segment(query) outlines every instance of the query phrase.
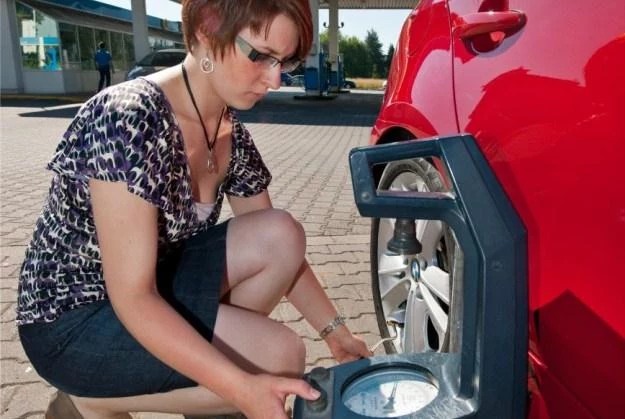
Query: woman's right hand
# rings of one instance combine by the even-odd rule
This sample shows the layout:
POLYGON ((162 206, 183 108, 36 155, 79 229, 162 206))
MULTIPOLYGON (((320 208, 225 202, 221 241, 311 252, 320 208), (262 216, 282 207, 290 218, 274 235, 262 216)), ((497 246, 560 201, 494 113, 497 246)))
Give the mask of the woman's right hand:
POLYGON ((316 400, 320 394, 308 383, 301 379, 294 379, 269 375, 265 374, 253 375, 252 379, 248 381, 246 388, 245 395, 241 394, 244 398, 238 405, 244 415, 249 419, 288 419, 285 410, 285 403, 287 396, 293 394, 301 397, 307 400, 316 400))

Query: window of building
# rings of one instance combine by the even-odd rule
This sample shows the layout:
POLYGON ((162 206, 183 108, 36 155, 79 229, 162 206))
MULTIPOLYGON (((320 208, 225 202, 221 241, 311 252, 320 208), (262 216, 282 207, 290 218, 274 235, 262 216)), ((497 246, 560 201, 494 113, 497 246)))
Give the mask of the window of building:
POLYGON ((94 57, 96 51, 94 33, 93 29, 88 27, 78 26, 78 40, 80 56, 80 68, 84 70, 95 70, 95 66, 94 57))
POLYGON ((116 70, 126 69, 125 53, 124 48, 123 38, 123 34, 119 32, 110 32, 110 51, 112 55, 113 59, 113 68, 116 70))
POLYGON ((134 38, 132 34, 128 34, 124 33, 123 36, 125 56, 125 60, 129 68, 131 64, 135 63, 135 56, 134 58, 135 53, 134 46, 134 38))
POLYGON ((34 9, 29 7, 22 3, 16 1, 16 12, 23 67, 29 69, 38 69, 55 71, 61 69, 60 52, 60 41, 57 29, 56 21, 41 13, 34 9))
POLYGON ((80 69, 80 58, 78 40, 77 28, 75 25, 64 23, 59 23, 59 31, 61 42, 61 62, 64 69, 80 69))

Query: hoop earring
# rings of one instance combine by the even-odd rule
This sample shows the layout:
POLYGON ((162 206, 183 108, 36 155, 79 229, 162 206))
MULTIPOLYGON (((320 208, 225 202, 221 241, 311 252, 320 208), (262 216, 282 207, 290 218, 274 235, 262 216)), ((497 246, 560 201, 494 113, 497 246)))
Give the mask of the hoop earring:
POLYGON ((206 56, 200 60, 200 70, 206 74, 211 74, 214 70, 214 64, 212 60, 207 56, 206 56))

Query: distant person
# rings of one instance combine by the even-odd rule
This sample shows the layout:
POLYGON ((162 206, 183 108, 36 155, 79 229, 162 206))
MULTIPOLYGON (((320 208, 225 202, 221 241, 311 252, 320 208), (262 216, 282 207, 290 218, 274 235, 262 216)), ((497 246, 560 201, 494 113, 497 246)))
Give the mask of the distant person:
POLYGON ((99 71, 100 77, 98 85, 98 93, 104 86, 105 81, 106 83, 106 87, 110 86, 111 82, 111 71, 112 57, 111 53, 107 50, 104 42, 99 42, 99 49, 95 55, 95 59, 96 69, 99 71))

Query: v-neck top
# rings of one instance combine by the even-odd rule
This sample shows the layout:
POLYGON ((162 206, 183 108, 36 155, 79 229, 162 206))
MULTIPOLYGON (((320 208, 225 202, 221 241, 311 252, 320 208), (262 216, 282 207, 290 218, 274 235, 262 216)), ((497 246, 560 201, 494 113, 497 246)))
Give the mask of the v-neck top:
POLYGON ((107 298, 90 198, 89 179, 127 183, 127 190, 158 208, 158 246, 160 255, 187 238, 204 230, 218 221, 224 194, 241 197, 253 196, 267 189, 272 177, 249 133, 233 111, 229 109, 229 116, 232 121, 232 153, 224 180, 219 186, 212 211, 205 220, 200 219, 193 199, 189 166, 181 130, 165 94, 157 84, 146 79, 138 78, 103 90, 82 105, 63 136, 47 168, 53 172, 50 189, 39 217, 21 269, 18 288, 17 323, 52 322, 63 312, 79 306, 107 298))

